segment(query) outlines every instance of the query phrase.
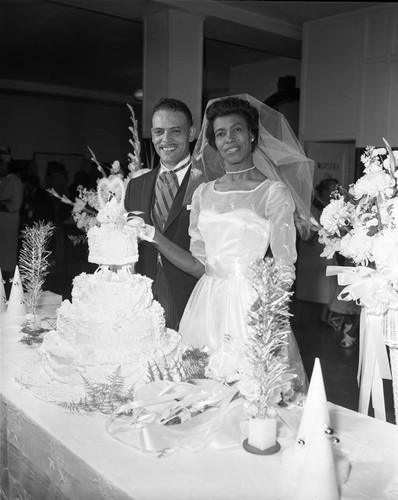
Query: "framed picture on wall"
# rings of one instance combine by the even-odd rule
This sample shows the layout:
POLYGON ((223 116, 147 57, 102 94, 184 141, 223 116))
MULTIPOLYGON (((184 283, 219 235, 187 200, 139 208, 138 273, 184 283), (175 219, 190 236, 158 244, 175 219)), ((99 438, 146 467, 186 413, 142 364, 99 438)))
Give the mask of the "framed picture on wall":
POLYGON ((315 161, 314 177, 313 182, 314 188, 321 181, 326 178, 332 178, 337 179, 344 188, 348 188, 349 184, 354 183, 355 171, 355 146, 354 142, 350 143, 344 142, 306 142, 306 155, 315 161))
POLYGON ((41 185, 44 187, 46 183, 45 179, 47 168, 49 163, 54 162, 64 165, 67 173, 67 184, 69 185, 73 182, 76 171, 81 170, 84 159, 84 155, 80 154, 38 152, 34 153, 33 159, 37 169, 37 174, 40 180, 41 185))

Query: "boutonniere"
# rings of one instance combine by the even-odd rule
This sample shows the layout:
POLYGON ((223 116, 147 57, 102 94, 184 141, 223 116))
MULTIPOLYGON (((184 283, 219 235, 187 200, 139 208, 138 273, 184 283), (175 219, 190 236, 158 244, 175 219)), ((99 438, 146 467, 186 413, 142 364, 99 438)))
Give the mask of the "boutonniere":
POLYGON ((190 174, 192 179, 195 180, 199 178, 202 174, 202 171, 199 169, 194 167, 192 168, 191 169, 191 174, 190 174))
POLYGON ((186 204, 186 209, 187 211, 191 211, 191 204, 187 205, 186 204))

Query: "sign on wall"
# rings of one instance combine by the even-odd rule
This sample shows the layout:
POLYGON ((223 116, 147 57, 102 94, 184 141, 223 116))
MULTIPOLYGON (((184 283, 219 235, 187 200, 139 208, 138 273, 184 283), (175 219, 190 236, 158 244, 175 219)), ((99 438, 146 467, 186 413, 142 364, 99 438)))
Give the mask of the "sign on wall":
POLYGON ((314 177, 313 182, 314 188, 322 179, 331 178, 337 179, 344 188, 348 188, 348 185, 354 182, 355 168, 355 143, 317 142, 308 142, 306 145, 306 155, 315 161, 314 177))

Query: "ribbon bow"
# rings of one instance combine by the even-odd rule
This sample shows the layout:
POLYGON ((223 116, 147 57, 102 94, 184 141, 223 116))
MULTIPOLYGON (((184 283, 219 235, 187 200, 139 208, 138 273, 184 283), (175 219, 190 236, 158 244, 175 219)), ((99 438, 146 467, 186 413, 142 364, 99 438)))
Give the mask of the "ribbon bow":
POLYGON ((367 414, 371 397, 376 418, 386 420, 384 400, 383 379, 392 380, 391 372, 383 336, 383 318, 389 309, 398 309, 398 294, 393 288, 387 278, 374 269, 363 266, 354 267, 336 266, 328 266, 326 272, 327 276, 337 275, 339 285, 345 286, 337 298, 344 301, 355 300, 362 306, 360 322, 360 346, 357 378, 360 389, 359 400, 359 412, 367 414))
POLYGON ((349 301, 350 300, 359 301, 360 305, 366 308, 367 314, 378 315, 382 315, 391 309, 398 309, 398 295, 387 278, 374 269, 362 266, 355 267, 335 266, 328 266, 326 272, 327 276, 338 275, 338 284, 343 286, 347 285, 341 292, 338 297, 339 300, 349 301))

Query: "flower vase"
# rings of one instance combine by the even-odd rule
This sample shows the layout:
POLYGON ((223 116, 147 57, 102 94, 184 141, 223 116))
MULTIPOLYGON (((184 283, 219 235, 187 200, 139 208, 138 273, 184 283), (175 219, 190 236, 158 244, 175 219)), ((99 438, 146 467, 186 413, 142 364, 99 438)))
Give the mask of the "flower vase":
POLYGON ((276 441, 277 429, 277 423, 275 415, 270 417, 258 418, 259 417, 250 418, 248 422, 248 438, 244 441, 243 446, 245 450, 251 453, 262 455, 266 455, 276 453, 280 448, 280 444, 276 441))
POLYGON ((26 320, 25 324, 26 332, 32 335, 37 335, 41 333, 43 331, 41 327, 41 316, 36 314, 35 312, 33 313, 27 313, 26 316, 26 320))
POLYGON ((383 334, 384 340, 390 351, 390 356, 392 380, 393 391, 394 407, 396 424, 398 424, 398 311, 390 309, 385 314, 383 320, 383 334))

